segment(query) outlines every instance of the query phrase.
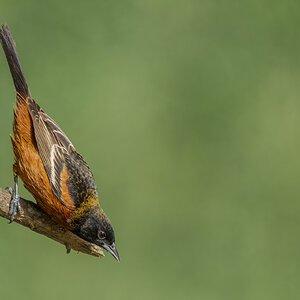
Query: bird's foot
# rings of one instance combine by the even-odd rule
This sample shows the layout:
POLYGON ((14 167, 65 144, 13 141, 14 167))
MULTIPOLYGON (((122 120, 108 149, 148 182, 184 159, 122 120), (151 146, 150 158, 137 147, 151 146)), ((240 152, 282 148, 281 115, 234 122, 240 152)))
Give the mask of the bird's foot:
POLYGON ((19 200, 20 200, 20 196, 19 195, 15 190, 10 187, 7 188, 7 189, 12 196, 11 202, 10 203, 10 207, 8 215, 10 216, 10 223, 14 222, 13 221, 16 210, 17 210, 20 215, 22 212, 21 206, 19 200))

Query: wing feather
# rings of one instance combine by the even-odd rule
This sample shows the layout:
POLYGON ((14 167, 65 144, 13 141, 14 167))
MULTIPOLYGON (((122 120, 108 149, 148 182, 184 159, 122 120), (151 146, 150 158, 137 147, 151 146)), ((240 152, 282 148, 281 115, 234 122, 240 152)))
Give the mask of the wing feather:
POLYGON ((28 109, 33 122, 34 132, 38 149, 51 185, 52 190, 56 196, 63 205, 68 206, 62 199, 61 174, 65 164, 65 154, 68 154, 72 151, 76 151, 73 145, 66 135, 60 128, 39 106, 33 99, 27 97, 28 109))

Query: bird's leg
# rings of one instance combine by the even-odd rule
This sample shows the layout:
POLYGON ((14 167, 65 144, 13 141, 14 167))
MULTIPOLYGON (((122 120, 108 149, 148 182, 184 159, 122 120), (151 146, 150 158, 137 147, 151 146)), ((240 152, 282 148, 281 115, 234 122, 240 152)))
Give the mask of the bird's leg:
POLYGON ((14 176, 14 188, 13 190, 10 186, 7 190, 11 193, 12 197, 10 204, 9 214, 10 218, 10 223, 14 222, 13 221, 16 210, 17 208, 17 210, 20 215, 22 211, 21 209, 20 202, 19 204, 20 197, 18 193, 18 176, 14 176))

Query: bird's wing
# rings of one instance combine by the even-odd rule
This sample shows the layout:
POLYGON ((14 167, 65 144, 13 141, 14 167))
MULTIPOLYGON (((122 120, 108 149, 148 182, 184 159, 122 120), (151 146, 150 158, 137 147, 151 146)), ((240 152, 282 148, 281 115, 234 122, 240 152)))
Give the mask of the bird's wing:
POLYGON ((28 109, 33 123, 34 131, 38 149, 48 177, 50 182, 51 186, 53 192, 62 204, 68 207, 71 206, 62 198, 62 185, 61 178, 62 172, 65 166, 65 155, 76 150, 66 135, 60 128, 40 107, 33 99, 27 97, 28 109))

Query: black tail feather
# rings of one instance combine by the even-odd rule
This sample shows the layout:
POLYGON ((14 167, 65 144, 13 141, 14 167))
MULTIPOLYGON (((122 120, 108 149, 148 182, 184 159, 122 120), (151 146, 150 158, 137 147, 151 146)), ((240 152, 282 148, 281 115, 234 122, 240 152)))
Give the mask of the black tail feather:
POLYGON ((14 40, 13 39, 9 29, 7 25, 4 24, 0 30, 0 41, 6 56, 7 61, 11 72, 16 90, 21 96, 25 98, 30 97, 30 93, 23 73, 16 49, 14 40))

